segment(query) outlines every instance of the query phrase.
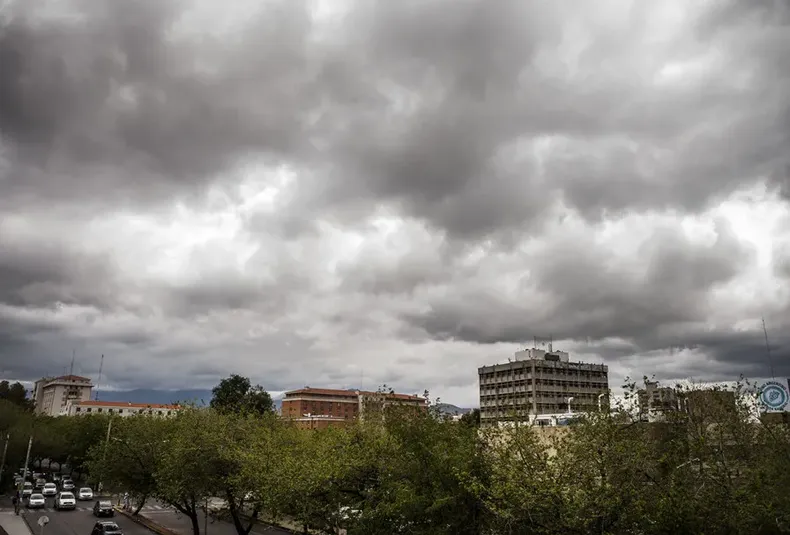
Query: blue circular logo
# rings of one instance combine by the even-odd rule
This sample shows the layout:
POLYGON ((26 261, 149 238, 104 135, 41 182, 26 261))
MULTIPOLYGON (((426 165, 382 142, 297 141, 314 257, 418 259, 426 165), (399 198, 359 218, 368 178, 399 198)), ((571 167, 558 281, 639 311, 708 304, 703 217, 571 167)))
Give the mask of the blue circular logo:
POLYGON ((775 382, 768 382, 763 385, 760 394, 760 401, 768 410, 780 411, 784 410, 788 403, 790 397, 786 388, 782 384, 775 382))

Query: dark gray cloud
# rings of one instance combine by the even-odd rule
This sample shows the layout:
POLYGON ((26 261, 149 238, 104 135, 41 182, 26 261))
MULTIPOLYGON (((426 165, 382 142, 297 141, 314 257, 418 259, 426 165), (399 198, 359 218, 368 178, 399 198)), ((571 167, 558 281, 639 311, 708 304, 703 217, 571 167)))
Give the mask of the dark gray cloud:
POLYGON ((748 239, 775 242, 768 269, 765 244, 751 243, 721 221, 714 221, 711 241, 693 238, 688 226, 726 214, 700 216, 740 190, 758 191, 746 220, 784 209, 776 199, 790 192, 790 9, 785 2, 720 0, 697 5, 606 0, 594 4, 508 0, 492 5, 478 0, 347 1, 342 14, 318 20, 311 3, 291 0, 217 8, 210 2, 14 1, 0 15, 0 356, 24 379, 57 367, 73 346, 85 354, 113 354, 116 385, 204 386, 210 375, 229 369, 248 372, 273 390, 306 383, 347 386, 366 368, 369 381, 398 382, 413 391, 416 378, 451 389, 474 383, 473 369, 537 335, 551 335, 582 353, 617 363, 692 347, 700 359, 661 369, 698 373, 708 358, 719 373, 760 373, 758 317, 771 319, 777 368, 787 373, 790 293, 785 224, 748 239), (615 240, 608 235, 617 224, 635 227, 615 240), (188 374, 179 385, 164 379, 170 372, 188 374))
POLYGON ((101 309, 111 309, 117 302, 114 267, 112 258, 93 254, 82 248, 74 248, 53 238, 26 240, 16 238, 11 230, 6 230, 0 223, 0 304, 21 307, 35 307, 52 308, 70 305, 95 307, 101 309))

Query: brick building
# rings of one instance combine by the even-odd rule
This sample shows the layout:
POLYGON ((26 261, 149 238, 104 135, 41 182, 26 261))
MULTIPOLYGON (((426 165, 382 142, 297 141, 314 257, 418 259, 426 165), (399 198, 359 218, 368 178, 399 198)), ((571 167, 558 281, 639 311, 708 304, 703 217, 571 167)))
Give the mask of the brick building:
POLYGON ((345 425, 363 416, 366 410, 394 405, 402 405, 427 408, 428 403, 426 398, 419 396, 394 393, 383 393, 353 390, 323 389, 306 387, 301 389, 286 392, 282 403, 281 416, 292 421, 301 428, 314 429, 345 425))

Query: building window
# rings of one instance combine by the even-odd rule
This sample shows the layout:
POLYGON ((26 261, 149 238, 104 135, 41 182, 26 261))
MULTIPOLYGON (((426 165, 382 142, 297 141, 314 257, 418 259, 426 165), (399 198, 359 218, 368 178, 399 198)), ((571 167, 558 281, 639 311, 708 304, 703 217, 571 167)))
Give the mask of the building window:
POLYGON ((87 412, 92 412, 92 410, 89 406, 89 408, 87 408, 87 412))
POLYGON ((75 412, 81 412, 81 408, 80 407, 76 407, 75 412))
POLYGON ((102 408, 98 408, 97 411, 98 412, 100 413, 104 411, 103 410, 102 408))

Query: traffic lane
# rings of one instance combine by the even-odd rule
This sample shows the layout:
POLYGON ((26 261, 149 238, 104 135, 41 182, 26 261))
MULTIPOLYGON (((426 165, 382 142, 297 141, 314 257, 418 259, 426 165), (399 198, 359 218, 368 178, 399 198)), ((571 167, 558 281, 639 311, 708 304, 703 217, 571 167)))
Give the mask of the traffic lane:
MULTIPOLYGON (((186 515, 170 510, 163 510, 159 511, 145 511, 142 516, 164 527, 183 535, 192 535, 193 531, 191 521, 186 515)), ((202 513, 199 517, 199 526, 201 535, 238 535, 233 523, 221 521, 213 521, 209 518, 207 522, 202 513), (206 528, 204 533, 204 524, 206 528)), ((251 535, 292 535, 293 532, 265 524, 256 524, 251 531, 251 535)))
MULTIPOLYGON (((94 524, 100 519, 93 516, 90 510, 57 511, 37 510, 27 510, 24 515, 35 535, 91 535, 94 524), (49 522, 42 531, 37 523, 39 518, 44 516, 49 517, 49 522)), ((100 520, 113 520, 119 525, 125 535, 152 535, 146 528, 116 513, 114 518, 104 518, 100 520)))

